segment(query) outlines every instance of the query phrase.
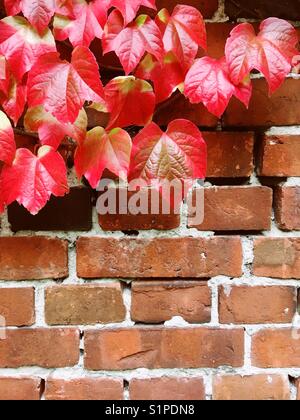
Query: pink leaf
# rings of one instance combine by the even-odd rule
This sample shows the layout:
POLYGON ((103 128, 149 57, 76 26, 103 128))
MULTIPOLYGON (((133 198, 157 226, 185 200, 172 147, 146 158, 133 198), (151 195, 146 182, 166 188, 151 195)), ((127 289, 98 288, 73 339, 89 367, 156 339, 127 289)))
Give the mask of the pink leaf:
POLYGON ((0 194, 5 205, 8 205, 15 201, 22 205, 33 214, 37 214, 46 204, 52 194, 57 197, 63 196, 68 192, 65 162, 61 156, 50 147, 44 146, 39 149, 38 157, 36 156, 27 149, 18 149, 12 165, 3 167, 0 178, 0 194))
POLYGON ((154 9, 156 9, 155 2, 155 0, 131 0, 127 1, 121 0, 108 0, 108 7, 116 7, 122 14, 124 18, 125 24, 126 25, 134 19, 140 7, 141 6, 145 6, 154 9))
POLYGON ((24 74, 29 71, 36 62, 40 56, 47 53, 56 51, 56 45, 51 31, 47 28, 41 36, 33 26, 23 17, 15 16, 17 17, 9 17, 5 18, 0 21, 0 53, 6 58, 10 65, 12 71, 18 80, 21 80, 24 74))
POLYGON ((22 0, 4 0, 6 10, 8 15, 12 15, 13 16, 19 14, 21 11, 21 6, 22 0))
POLYGON ((54 14, 56 6, 55 0, 21 0, 22 7, 22 11, 24 15, 35 28, 41 33, 46 29, 50 22, 50 21, 54 14))
POLYGON ((76 47, 72 55, 72 62, 61 61, 57 53, 48 54, 41 57, 29 74, 28 83, 28 102, 30 107, 34 107, 39 105, 43 105, 46 111, 51 113, 58 120, 65 123, 74 123, 78 115, 80 110, 86 101, 98 102, 104 105, 104 96, 103 87, 100 79, 98 65, 93 55, 88 48, 82 47, 76 47))
POLYGON ((159 29, 152 19, 145 15, 141 15, 132 23, 124 29, 122 27, 122 18, 120 13, 116 9, 110 16, 107 24, 105 28, 105 32, 102 43, 104 53, 114 51, 119 58, 122 65, 125 70, 126 74, 128 74, 134 70, 142 58, 146 51, 154 56, 158 60, 162 59, 164 52, 161 34, 159 29))
POLYGON ((127 77, 118 77, 110 81, 105 88, 105 96, 108 110, 111 114, 108 126, 109 129, 117 127, 127 127, 131 125, 143 126, 151 121, 154 112, 155 104, 155 96, 152 88, 150 84, 143 80, 137 79, 131 75, 127 77))
POLYGON ((198 10, 191 6, 177 5, 174 10, 172 15, 165 9, 161 10, 157 16, 156 21, 162 32, 165 51, 168 52, 172 51, 178 59, 182 66, 188 68, 193 62, 198 52, 199 46, 206 50, 206 32, 204 20, 201 14, 198 10))
POLYGON ((16 146, 14 137, 14 133, 9 120, 5 114, 0 110, 0 161, 4 162, 9 165, 11 164, 15 156, 16 150, 16 146))
POLYGON ((13 121, 16 126, 24 111, 25 106, 27 98, 27 89, 26 85, 23 81, 19 83, 16 79, 13 74, 10 74, 9 80, 8 91, 6 95, 0 95, 0 102, 4 110, 7 114, 13 121))
POLYGON ((116 128, 108 133, 101 127, 97 127, 87 133, 86 139, 80 144, 76 151, 75 158, 75 165, 78 176, 80 178, 84 175, 92 187, 96 188, 100 180, 105 169, 109 170, 121 178, 126 179, 129 167, 131 148, 131 139, 128 133, 122 129, 116 128))
POLYGON ((270 90, 271 94, 281 85, 291 69, 293 58, 297 53, 296 45, 298 44, 298 39, 297 32, 291 24, 283 20, 275 18, 270 18, 261 23, 260 29, 260 33, 256 36, 253 26, 249 23, 245 23, 237 26, 231 33, 231 35, 226 44, 226 57, 232 81, 237 85, 254 69, 260 71, 266 77, 270 90))

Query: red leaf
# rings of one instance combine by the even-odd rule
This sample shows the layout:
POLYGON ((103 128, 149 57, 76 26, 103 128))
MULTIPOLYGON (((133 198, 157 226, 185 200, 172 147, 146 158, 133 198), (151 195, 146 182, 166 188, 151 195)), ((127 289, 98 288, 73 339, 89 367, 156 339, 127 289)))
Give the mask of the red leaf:
POLYGON ((199 46, 206 50, 206 32, 204 19, 198 10, 191 6, 177 5, 174 10, 172 15, 165 9, 161 10, 157 16, 156 21, 160 28, 163 35, 163 41, 166 52, 172 51, 184 67, 187 68, 192 64, 198 52, 199 46))
POLYGON ((4 56, 0 55, 0 92, 7 96, 8 95, 9 83, 9 73, 7 64, 6 60, 4 56))
POLYGON ((67 136, 72 138, 79 143, 83 141, 85 137, 87 128, 87 116, 85 111, 81 110, 77 119, 74 124, 60 122, 51 114, 45 111, 42 106, 37 106, 39 107, 30 108, 27 112, 24 119, 24 124, 26 131, 38 133, 41 144, 50 146, 56 150, 59 146, 64 138, 67 136))
POLYGON ((50 147, 46 146, 40 148, 37 157, 27 149, 18 149, 14 160, 12 166, 4 166, 1 173, 0 180, 0 189, 2 200, 7 206, 15 200, 26 208, 33 214, 37 214, 45 205, 50 198, 51 194, 57 197, 63 196, 68 192, 65 162, 61 156, 50 147))
POLYGON ((21 4, 22 0, 4 0, 6 10, 8 15, 12 15, 13 16, 19 14, 21 11, 21 4))
POLYGON ((127 132, 119 128, 115 128, 109 134, 102 127, 97 127, 88 132, 84 142, 77 148, 75 156, 75 165, 78 176, 80 178, 84 175, 92 187, 96 188, 100 180, 105 169, 107 169, 123 179, 126 179, 128 173, 131 149, 131 138, 127 132))
POLYGON ((70 41, 74 47, 79 46, 89 47, 91 43, 96 37, 100 39, 102 38, 103 31, 103 27, 106 21, 107 15, 107 9, 103 0, 94 0, 90 1, 80 0, 74 0, 72 3, 72 13, 70 16, 70 5, 65 6, 58 9, 58 14, 56 14, 54 21, 54 35, 57 40, 62 41, 69 38, 70 41))
POLYGON ((206 145, 200 131, 192 122, 185 120, 176 120, 169 124, 166 134, 155 123, 151 123, 138 134, 133 140, 133 144, 129 176, 129 180, 141 179, 147 182, 148 185, 159 187, 172 180, 187 181, 206 177, 206 145))
POLYGON ((252 91, 250 80, 249 82, 242 85, 236 86, 231 82, 226 63, 224 59, 216 60, 209 57, 205 57, 195 61, 194 65, 191 68, 186 77, 185 84, 185 94, 189 99, 191 103, 203 103, 209 111, 218 117, 221 117, 227 107, 232 96, 235 95, 244 102, 246 106, 248 106, 252 91))
POLYGON ((231 35, 226 44, 226 55, 231 77, 234 83, 239 84, 254 68, 263 73, 270 87, 270 93, 274 92, 283 82, 291 69, 293 57, 297 54, 296 46, 298 42, 297 32, 291 24, 283 20, 275 18, 270 18, 261 23, 260 29, 260 33, 256 36, 253 26, 249 23, 245 23, 237 26, 231 33, 231 35))
POLYGON ((145 6, 156 10, 155 1, 156 0, 131 0, 127 1, 121 0, 108 0, 108 7, 115 7, 120 10, 124 18, 125 24, 126 25, 130 22, 135 18, 140 6, 145 6))
POLYGON ((142 58, 146 51, 154 56, 158 60, 162 59, 164 52, 161 34, 159 29, 153 20, 149 17, 145 15, 139 16, 135 21, 125 28, 123 30, 122 23, 123 19, 120 13, 116 10, 110 14, 107 24, 105 28, 105 32, 102 43, 104 53, 114 51, 119 58, 122 65, 125 70, 126 74, 128 74, 134 70, 142 58))
POLYGON ((104 94, 102 84, 100 80, 98 64, 90 50, 84 47, 76 47, 72 55, 72 62, 60 61, 58 53, 53 53, 42 56, 31 71, 28 78, 28 103, 31 108, 39 105, 43 105, 46 111, 49 112, 61 122, 69 123, 74 123, 85 101, 92 101, 104 104, 104 94))
POLYGON ((4 162, 7 164, 11 164, 14 158, 16 151, 16 146, 14 138, 14 133, 9 120, 5 114, 0 110, 0 161, 4 162))
POLYGON ((140 64, 135 73, 135 76, 141 79, 149 80, 153 81, 156 98, 156 102, 159 103, 169 98, 172 94, 174 92, 182 87, 185 79, 185 72, 174 54, 171 52, 166 54, 162 61, 155 60, 153 56, 148 53, 140 64))
POLYGON ((22 11, 24 15, 29 21, 38 31, 39 33, 43 32, 50 22, 50 21, 54 14, 56 7, 55 0, 21 0, 22 7, 22 11))
POLYGON ((16 126, 24 111, 25 106, 27 98, 27 90, 26 86, 23 81, 19 83, 16 79, 13 74, 10 74, 9 80, 8 91, 6 95, 0 95, 0 102, 3 108, 7 114, 13 121, 16 126))
POLYGON ((18 80, 21 80, 24 74, 30 70, 40 56, 47 53, 56 51, 55 41, 51 32, 49 29, 44 31, 43 35, 39 35, 35 28, 31 26, 29 22, 23 17, 15 16, 17 17, 9 17, 5 18, 0 21, 0 54, 5 56, 10 65, 12 71, 18 80))
POLYGON ((137 79, 131 75, 127 77, 119 77, 115 78, 108 83, 105 88, 105 96, 108 110, 111 114, 108 126, 109 129, 117 127, 127 127, 131 125, 143 126, 150 122, 154 113, 155 103, 155 96, 152 88, 150 84, 143 80, 137 79))

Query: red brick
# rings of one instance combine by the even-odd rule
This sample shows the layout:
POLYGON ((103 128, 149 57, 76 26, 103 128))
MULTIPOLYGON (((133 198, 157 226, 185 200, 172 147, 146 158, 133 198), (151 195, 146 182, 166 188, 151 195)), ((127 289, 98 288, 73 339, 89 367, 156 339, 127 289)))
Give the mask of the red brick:
POLYGON ((229 17, 232 20, 243 18, 248 18, 253 19, 262 20, 271 16, 289 20, 299 20, 300 14, 299 12, 300 8, 300 0, 285 0, 277 2, 269 0, 251 0, 251 4, 246 0, 225 0, 225 12, 229 17))
POLYGON ((182 95, 178 93, 166 102, 158 106, 155 115, 154 120, 158 125, 163 126, 167 126, 171 122, 176 119, 182 118, 187 119, 191 121, 195 124, 201 127, 216 128, 218 124, 218 119, 210 113, 208 111, 203 104, 192 104, 182 95))
POLYGON ((126 311, 123 301, 121 287, 119 283, 112 283, 114 284, 96 285, 70 286, 65 286, 51 287, 46 289, 45 304, 45 318, 48 325, 78 325, 104 323, 112 323, 121 322, 125 319, 126 311))
POLYGON ((202 278, 208 278, 220 275, 227 275, 233 277, 238 277, 242 275, 242 254, 241 241, 238 237, 192 238, 123 239, 88 237, 81 237, 77 243, 77 272, 79 277, 86 278, 202 278))
POLYGON ((30 326, 34 324, 35 320, 35 292, 34 288, 0 288, 0 316, 4 317, 6 326, 15 326, 19 327, 26 326, 30 326))
POLYGON ((205 392, 203 380, 202 378, 187 378, 161 377, 163 378, 139 379, 134 379, 130 381, 129 391, 131 400, 161 401, 166 400, 205 400, 205 392))
POLYGON ((68 380, 49 378, 46 383, 45 398, 47 400, 59 400, 57 401, 65 400, 69 401, 84 400, 123 400, 123 380, 119 379, 105 378, 81 378, 68 380))
POLYGON ((300 135, 265 135, 262 141, 262 144, 260 149, 258 169, 259 175, 264 176, 281 177, 300 176, 300 135))
MULTIPOLYGON (((182 3, 180 3, 176 0, 156 0, 156 5, 158 10, 161 10, 163 8, 167 8, 171 13, 175 7, 179 4, 183 4, 191 6, 196 8, 200 11, 203 16, 203 17, 208 19, 213 17, 215 13, 218 9, 218 0, 186 0, 182 3)), ((156 12, 151 12, 149 8, 148 10, 149 10, 151 15, 155 16, 156 12)))
POLYGON ((0 238, 0 279, 5 280, 31 280, 54 279, 66 278, 68 274, 68 245, 67 241, 53 238, 41 237, 4 237, 0 238))
POLYGON ((180 316, 190 323, 206 323, 211 321, 211 291, 207 284, 202 282, 175 281, 155 282, 134 282, 132 285, 132 296, 131 319, 137 322, 150 323, 156 324, 164 322, 175 316, 180 316))
POLYGON ((248 111, 241 102, 236 99, 232 99, 224 116, 224 127, 262 127, 300 125, 300 109, 299 105, 300 97, 300 80, 292 79, 287 79, 281 88, 276 91, 270 98, 267 84, 264 79, 255 79, 253 82, 253 94, 248 111))
POLYGON ((279 287, 275 286, 263 287, 253 287, 243 286, 228 288, 224 286, 220 288, 219 308, 220 322, 223 324, 252 324, 275 323, 291 323, 296 312, 296 292, 295 288, 289 287, 279 287))
POLYGON ((297 400, 300 400, 300 381, 299 379, 296 383, 298 393, 297 391, 297 400))
POLYGON ((202 328, 177 329, 173 328, 136 328, 134 329, 106 330, 89 331, 85 332, 85 367, 90 370, 124 370, 140 368, 192 368, 209 367, 214 368, 225 365, 235 367, 243 366, 244 346, 244 333, 243 329, 229 330, 202 328))
POLYGON ((208 154, 208 161, 207 178, 234 178, 249 177, 252 175, 254 168, 254 159, 253 155, 254 149, 254 133, 214 132, 203 132, 203 136, 207 144, 208 154))
POLYGON ((287 279, 300 279, 300 238, 260 238, 255 240, 254 245, 254 262, 253 273, 257 276, 287 279))
POLYGON ((252 339, 252 362, 253 366, 264 368, 300 368, 300 329, 274 329, 262 330, 255 334, 252 339))
POLYGON ((295 230, 300 230, 300 187, 297 186, 293 187, 277 187, 275 193, 275 215, 276 221, 280 229, 288 231, 295 230))
POLYGON ((179 227, 180 223, 180 214, 171 211, 171 214, 163 214, 163 203, 161 198, 155 190, 145 189, 138 193, 142 203, 147 203, 147 214, 131 214, 128 210, 128 205, 130 205, 132 197, 137 193, 128 191, 126 188, 115 188, 113 187, 109 193, 115 198, 116 208, 111 210, 110 213, 103 215, 99 215, 99 223, 102 229, 108 231, 119 231, 142 230, 149 230, 153 229, 160 230, 167 230, 179 227), (151 213, 152 206, 157 204, 159 208, 158 214, 151 213), (127 207, 120 212, 121 203, 124 201, 127 207), (126 214, 120 214, 125 212, 126 209, 126 214), (152 197, 154 201, 152 205, 152 197), (120 202, 120 197, 122 201, 120 202))
POLYGON ((29 377, 15 377, 17 378, 9 377, 0 377, 0 401, 7 401, 11 400, 18 401, 35 401, 40 400, 41 392, 41 381, 39 378, 29 377))
POLYGON ((77 364, 79 359, 79 331, 75 329, 26 329, 22 330, 6 330, 6 339, 0 341, 0 368, 17 368, 25 366, 38 366, 46 368, 58 368, 62 367, 73 366, 77 364))
POLYGON ((193 219, 195 218, 195 209, 197 197, 197 191, 194 191, 193 202, 193 208, 189 209, 190 218, 188 223, 190 228, 196 228, 202 231, 250 231, 269 230, 271 227, 272 205, 272 189, 265 187, 213 187, 209 188, 204 188, 204 221, 200 226, 197 220, 196 224, 193 219))
MULTIPOLYGON (((214 58, 218 59, 224 57, 226 41, 230 35, 230 33, 236 25, 231 23, 206 23, 207 37, 207 55, 214 58)), ((201 49, 198 55, 205 55, 201 49)))
POLYGON ((240 401, 245 400, 249 401, 264 400, 290 400, 290 395, 289 382, 287 376, 277 375, 256 375, 252 376, 247 376, 243 377, 239 376, 218 376, 213 379, 213 400, 236 400, 240 401))

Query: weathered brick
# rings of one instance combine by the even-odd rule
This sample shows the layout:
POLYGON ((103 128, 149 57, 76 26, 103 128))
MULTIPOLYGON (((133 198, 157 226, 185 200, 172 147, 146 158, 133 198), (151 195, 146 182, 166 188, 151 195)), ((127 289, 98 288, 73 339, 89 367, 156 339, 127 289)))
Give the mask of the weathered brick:
POLYGON ((123 400, 123 382, 121 379, 105 378, 86 378, 81 378, 68 380, 51 378, 46 381, 45 397, 46 400, 68 400, 72 401, 81 400, 123 400))
POLYGON ((79 357, 79 331, 75 329, 23 329, 21 330, 6 330, 6 340, 0 340, 0 368, 17 368, 25 366, 38 366, 46 368, 55 368, 73 366, 78 363, 79 357))
POLYGON ((297 21, 300 17, 300 0, 282 0, 279 2, 275 2, 271 0, 251 0, 251 4, 246 0, 225 0, 225 11, 226 15, 228 15, 230 19, 235 20, 242 18, 246 18, 262 20, 271 16, 276 17, 283 19, 293 20, 297 21))
POLYGON ((229 330, 202 328, 178 329, 170 328, 136 328, 134 329, 106 330, 86 331, 85 336, 85 367, 90 370, 125 370, 139 368, 191 368, 228 366, 239 367, 243 365, 244 347, 244 333, 243 329, 229 330))
POLYGON ((276 221, 280 229, 289 231, 294 230, 300 230, 300 187, 297 186, 293 187, 277 187, 275 191, 275 215, 276 221))
POLYGON ((153 401, 172 400, 205 400, 205 392, 203 380, 202 378, 195 378, 191 377, 187 378, 165 377, 160 378, 142 379, 134 379, 130 381, 129 390, 131 400, 149 400, 153 401))
POLYGON ((300 400, 300 381, 299 379, 296 383, 297 389, 297 400, 300 400))
POLYGON ((292 79, 286 80, 281 88, 279 88, 270 98, 267 84, 264 79, 257 79, 253 80, 253 95, 248 109, 240 102, 236 99, 232 99, 227 110, 224 115, 224 127, 262 127, 300 125, 300 80, 292 79))
POLYGON ((113 284, 99 285, 65 286, 51 287, 46 289, 45 304, 45 318, 48 325, 77 325, 120 322, 124 320, 126 312, 123 301, 121 287, 118 282, 113 284))
MULTIPOLYGON (((112 197, 114 197, 116 207, 109 210, 108 214, 103 215, 99 215, 99 223, 102 229, 108 231, 120 231, 143 230, 149 230, 153 229, 160 230, 167 230, 179 227, 180 223, 180 213, 173 210, 169 212, 164 211, 171 214, 164 214, 163 208, 163 201, 156 191, 147 188, 142 190, 137 194, 140 199, 140 203, 147 203, 144 210, 147 210, 147 214, 133 214, 127 209, 132 205, 131 201, 137 193, 128 191, 126 188, 113 188, 108 193, 112 197), (157 207, 157 214, 151 213, 152 206, 157 207)), ((105 194, 105 199, 107 196, 107 192, 105 194)), ((168 210, 169 205, 165 208, 168 210)), ((138 203, 137 206, 142 205, 138 203)))
POLYGON ((61 198, 52 197, 47 205, 37 215, 33 216, 23 207, 15 203, 8 207, 8 218, 11 225, 11 229, 15 232, 23 230, 44 231, 83 231, 92 229, 92 191, 84 187, 76 187, 71 189, 69 194, 61 198))
POLYGON ((254 262, 253 273, 257 276, 277 278, 285 279, 300 278, 300 238, 257 238, 254 243, 254 262))
POLYGON ((265 187, 213 187, 209 188, 204 188, 204 221, 199 225, 198 221, 194 222, 195 214, 195 209, 197 202, 197 191, 194 191, 193 200, 193 205, 189 210, 190 215, 188 225, 192 228, 196 228, 203 231, 250 231, 269 230, 271 227, 272 205, 272 189, 265 187))
POLYGON ((33 325, 35 321, 35 292, 34 288, 0 288, 0 316, 4 317, 6 326, 17 326, 15 327, 29 326, 33 325))
MULTIPOLYGON (((227 40, 230 35, 230 33, 236 25, 232 23, 227 22, 225 23, 206 23, 207 37, 207 55, 214 58, 219 59, 224 57, 225 46, 227 40)), ((201 49, 198 54, 200 56, 204 56, 205 54, 201 49)))
POLYGON ((170 319, 175 316, 180 316, 190 323, 203 323, 210 322, 211 316, 211 291, 207 284, 202 282, 175 281, 153 282, 146 281, 144 282, 134 282, 132 285, 132 296, 131 319, 137 322, 150 323, 161 323, 170 319))
POLYGON ((254 160, 253 156, 254 150, 254 133, 214 132, 203 132, 203 136, 207 144, 208 154, 208 161, 207 178, 234 178, 249 177, 252 175, 254 168, 254 160))
POLYGON ((259 175, 273 177, 281 177, 300 176, 300 135, 265 135, 260 148, 258 170, 259 175))
POLYGON ((203 104, 191 104, 182 94, 178 94, 168 101, 158 106, 157 111, 155 115, 154 120, 158 125, 163 126, 167 126, 171 122, 176 119, 182 118, 187 119, 191 121, 195 124, 201 127, 216 128, 218 124, 218 119, 210 113, 208 111, 203 104))
POLYGON ((32 377, 0 377, 0 401, 8 401, 12 400, 17 401, 35 401, 40 400, 42 390, 41 389, 41 379, 32 377))
POLYGON ((275 329, 261 330, 252 337, 252 362, 253 366, 264 368, 300 368, 300 329, 275 329))
POLYGON ((240 401, 245 400, 249 401, 264 400, 290 400, 290 395, 289 382, 287 377, 282 375, 255 375, 251 376, 247 376, 243 377, 239 376, 218 376, 213 379, 213 400, 238 400, 240 401))
MULTIPOLYGON (((196 8, 200 11, 203 16, 204 17, 208 19, 213 17, 215 13, 218 9, 218 0, 185 0, 182 4, 188 5, 196 8)), ((178 0, 156 0, 156 5, 158 10, 161 10, 163 8, 167 8, 171 13, 178 4, 178 0)), ((157 12, 152 11, 152 15, 155 16, 157 12)))
POLYGON ((221 274, 236 277, 242 276, 242 257, 241 240, 237 237, 200 238, 167 238, 145 239, 123 239, 88 237, 81 237, 77 243, 77 272, 79 277, 86 278, 203 278, 213 277, 221 274))
POLYGON ((219 308, 220 323, 225 324, 240 324, 291 323, 296 312, 296 293, 295 288, 289 287, 279 287, 275 286, 265 287, 251 287, 247 286, 229 287, 224 286, 220 288, 219 308))
POLYGON ((66 278, 68 274, 68 245, 67 241, 53 238, 41 237, 0 237, 0 279, 5 280, 31 280, 54 279, 66 278))

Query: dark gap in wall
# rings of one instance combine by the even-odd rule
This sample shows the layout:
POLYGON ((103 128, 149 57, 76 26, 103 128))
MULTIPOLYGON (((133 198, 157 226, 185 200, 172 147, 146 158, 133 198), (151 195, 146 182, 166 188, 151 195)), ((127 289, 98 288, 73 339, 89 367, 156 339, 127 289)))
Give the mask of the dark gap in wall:
POLYGON ((216 186, 236 186, 249 185, 250 181, 250 178, 246 177, 241 177, 243 178, 207 178, 206 181, 216 186))

